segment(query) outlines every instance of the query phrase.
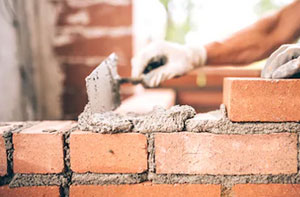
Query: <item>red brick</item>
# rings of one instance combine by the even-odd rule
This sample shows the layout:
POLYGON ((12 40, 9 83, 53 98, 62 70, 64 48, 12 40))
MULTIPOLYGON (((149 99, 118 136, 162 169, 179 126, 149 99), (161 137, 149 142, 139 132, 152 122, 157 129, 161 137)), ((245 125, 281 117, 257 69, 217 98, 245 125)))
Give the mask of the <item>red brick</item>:
POLYGON ((159 134, 155 134, 155 150, 156 172, 160 174, 176 173, 183 174, 245 174, 289 174, 297 172, 297 135, 288 133, 272 134, 233 135, 200 133, 192 133, 182 132, 184 133, 159 134))
POLYGON ((44 121, 32 127, 26 129, 20 132, 13 135, 14 151, 14 163, 13 167, 15 173, 58 173, 62 172, 64 167, 63 150, 63 132, 73 127, 75 122, 69 121, 44 121), (56 130, 58 132, 50 132, 56 130))
POLYGON ((239 122, 250 121, 273 122, 300 121, 300 94, 299 90, 300 84, 300 79, 283 79, 279 80, 255 78, 225 78, 224 83, 224 94, 223 100, 227 108, 228 116, 230 120, 239 122))
POLYGON ((83 173, 87 172, 106 173, 140 173, 147 170, 147 141, 145 135, 133 133, 117 134, 112 135, 78 131, 71 133, 70 142, 70 146, 71 168, 74 172, 83 173))
POLYGON ((0 130, 0 176, 2 176, 6 175, 7 171, 7 158, 6 153, 5 142, 1 132, 0 130))
POLYGON ((10 188, 7 186, 1 186, 0 189, 0 196, 6 197, 4 196, 11 197, 34 197, 58 197, 60 196, 59 187, 57 186, 38 186, 26 187, 14 188, 10 188))
POLYGON ((0 176, 3 176, 7 174, 7 158, 6 153, 5 142, 3 136, 4 132, 12 131, 13 130, 22 126, 22 122, 2 122, 0 125, 0 176))
POLYGON ((300 195, 300 184, 238 184, 233 187, 233 196, 238 197, 299 197, 300 195))
POLYGON ((74 25, 98 26, 116 27, 121 26, 130 26, 132 23, 132 4, 124 5, 112 5, 104 3, 98 3, 100 4, 95 4, 91 6, 79 8, 76 8, 65 5, 62 9, 61 14, 59 15, 57 24, 60 26, 69 25, 67 26, 74 25), (83 23, 79 22, 72 21, 69 19, 75 16, 73 15, 77 15, 84 12, 87 16, 87 20, 83 23))
POLYGON ((127 197, 157 197, 161 196, 168 197, 174 196, 183 197, 187 196, 191 197, 195 196, 216 197, 220 197, 221 189, 220 185, 212 185, 190 184, 177 184, 173 185, 161 184, 153 185, 149 183, 143 183, 145 184, 125 185, 107 185, 103 186, 87 185, 75 186, 71 185, 70 190, 70 196, 75 197, 95 196, 99 196, 120 197, 118 196, 127 197))
POLYGON ((132 54, 132 35, 127 35, 116 37, 105 36, 97 38, 92 38, 88 39, 79 35, 75 35, 71 43, 55 47, 55 50, 59 56, 86 56, 84 57, 92 56, 107 56, 114 52, 118 55, 120 59, 124 59, 127 60, 129 65, 132 54))

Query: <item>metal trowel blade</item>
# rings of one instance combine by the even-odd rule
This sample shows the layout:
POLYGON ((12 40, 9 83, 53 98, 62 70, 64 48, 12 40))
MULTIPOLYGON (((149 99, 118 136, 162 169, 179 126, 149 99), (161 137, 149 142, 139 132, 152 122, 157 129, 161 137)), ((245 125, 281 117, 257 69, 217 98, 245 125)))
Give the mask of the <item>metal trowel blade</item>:
POLYGON ((120 95, 119 91, 120 87, 120 82, 119 84, 120 77, 117 72, 117 65, 118 59, 117 55, 113 53, 98 66, 92 72, 86 79, 86 84, 88 97, 92 113, 99 113, 113 110, 120 106, 121 101, 120 100, 120 95))

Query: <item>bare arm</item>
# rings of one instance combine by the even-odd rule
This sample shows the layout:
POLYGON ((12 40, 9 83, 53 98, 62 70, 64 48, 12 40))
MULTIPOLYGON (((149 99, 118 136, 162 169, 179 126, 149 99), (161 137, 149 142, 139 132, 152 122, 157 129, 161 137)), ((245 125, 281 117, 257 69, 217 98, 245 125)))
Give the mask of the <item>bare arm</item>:
POLYGON ((258 21, 252 25, 234 34, 227 39, 221 42, 214 42, 204 46, 207 50, 207 64, 211 65, 232 64, 245 64, 266 58, 278 47, 283 44, 294 42, 300 35, 300 0, 298 0, 285 7, 275 14, 264 18, 258 21))

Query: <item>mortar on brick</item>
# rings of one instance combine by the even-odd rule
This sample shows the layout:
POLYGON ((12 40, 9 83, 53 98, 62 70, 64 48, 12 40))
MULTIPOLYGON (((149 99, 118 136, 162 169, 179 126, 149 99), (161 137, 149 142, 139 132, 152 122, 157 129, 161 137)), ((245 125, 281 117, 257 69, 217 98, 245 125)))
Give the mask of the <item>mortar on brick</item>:
POLYGON ((15 174, 9 185, 9 187, 16 187, 35 186, 44 186, 55 185, 59 186, 61 185, 63 186, 67 184, 68 182, 68 180, 61 174, 44 174, 46 175, 40 174, 15 174))
POLYGON ((148 159, 148 170, 149 174, 151 173, 155 173, 155 152, 154 139, 154 135, 152 134, 146 134, 147 139, 147 143, 148 159))
POLYGON ((0 131, 4 140, 4 143, 6 152, 7 166, 7 173, 5 176, 1 177, 0 178, 0 185, 5 185, 9 183, 12 179, 13 175, 13 154, 14 150, 13 147, 12 138, 13 132, 19 132, 22 128, 26 128, 31 126, 31 125, 35 123, 33 122, 9 122, 5 123, 1 123, 0 126, 0 131))
POLYGON ((180 106, 174 106, 167 110, 161 107, 157 106, 149 113, 141 114, 129 113, 125 115, 122 115, 112 111, 108 112, 100 113, 91 113, 90 106, 91 105, 87 104, 83 113, 79 117, 79 128, 82 130, 103 133, 135 132, 145 133, 154 132, 179 132, 184 129, 186 120, 193 117, 196 113, 192 107, 186 105, 180 106))
POLYGON ((101 113, 92 113, 90 103, 88 103, 85 107, 84 112, 79 115, 78 121, 79 129, 86 131, 92 131, 98 133, 112 133, 127 132, 131 131, 131 130, 133 126, 131 121, 126 117, 117 113, 112 111, 101 113))
POLYGON ((191 175, 179 174, 181 175, 175 174, 163 174, 159 175, 154 173, 149 180, 157 184, 182 184, 186 183, 191 184, 221 184, 229 188, 236 184, 245 184, 249 183, 258 184, 267 184, 271 183, 286 184, 300 184, 300 175, 296 174, 292 174, 288 175, 284 174, 276 175, 191 175))
POLYGON ((222 104, 219 110, 213 111, 208 113, 198 114, 193 118, 189 119, 185 122, 186 126, 186 130, 190 132, 207 132, 219 134, 248 134, 261 133, 261 134, 285 132, 289 132, 293 133, 300 132, 300 123, 296 122, 286 122, 282 123, 274 122, 276 123, 256 122, 232 122, 228 119, 226 111, 225 105, 222 104))
POLYGON ((73 127, 73 128, 63 133, 63 146, 64 164, 64 171, 63 176, 66 180, 63 185, 62 184, 61 191, 62 195, 68 197, 69 195, 69 189, 71 184, 72 176, 73 173, 71 169, 70 160, 70 146, 69 148, 70 142, 70 136, 71 132, 77 129, 77 127, 73 127))
POLYGON ((183 130, 185 126, 185 121, 190 118, 194 117, 196 113, 194 109, 188 105, 184 105, 180 106, 176 105, 167 110, 163 108, 158 106, 154 108, 152 112, 145 114, 135 116, 131 117, 130 118, 134 126, 133 128, 133 132, 147 133, 158 132, 179 132, 183 130))
POLYGON ((147 173, 133 174, 104 174, 88 173, 82 174, 74 173, 72 177, 72 185, 99 185, 118 184, 132 184, 139 183, 143 182, 147 180, 147 173))

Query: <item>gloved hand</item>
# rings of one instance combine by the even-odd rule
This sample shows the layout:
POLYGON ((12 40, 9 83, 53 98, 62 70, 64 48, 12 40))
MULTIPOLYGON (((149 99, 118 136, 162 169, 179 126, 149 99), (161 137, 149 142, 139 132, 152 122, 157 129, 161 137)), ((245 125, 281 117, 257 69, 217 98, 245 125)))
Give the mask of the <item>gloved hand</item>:
POLYGON ((137 78, 142 78, 146 86, 151 87, 156 87, 162 82, 177 76, 180 76, 188 72, 197 67, 203 66, 206 61, 206 51, 204 47, 196 47, 178 44, 165 41, 158 41, 150 44, 134 57, 131 62, 132 64, 132 77, 137 78), (145 72, 145 68, 149 68, 148 65, 154 63, 163 65, 157 68, 153 68, 149 73, 145 72))
POLYGON ((285 44, 287 45, 283 45, 273 53, 271 55, 266 62, 266 63, 261 73, 261 77, 264 78, 270 78, 274 79, 287 78, 292 76, 300 72, 300 44, 285 44))

